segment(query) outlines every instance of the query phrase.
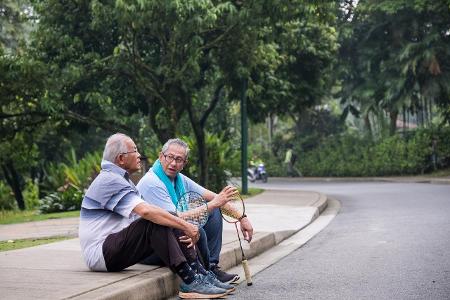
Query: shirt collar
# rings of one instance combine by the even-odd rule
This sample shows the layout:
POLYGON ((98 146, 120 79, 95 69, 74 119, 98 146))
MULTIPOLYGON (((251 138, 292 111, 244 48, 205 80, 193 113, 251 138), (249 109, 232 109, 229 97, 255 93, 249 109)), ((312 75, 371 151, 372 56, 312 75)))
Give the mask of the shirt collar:
POLYGON ((127 171, 122 168, 111 162, 106 160, 102 160, 101 165, 102 170, 115 173, 120 175, 121 176, 126 178, 127 180, 129 177, 129 175, 127 171))

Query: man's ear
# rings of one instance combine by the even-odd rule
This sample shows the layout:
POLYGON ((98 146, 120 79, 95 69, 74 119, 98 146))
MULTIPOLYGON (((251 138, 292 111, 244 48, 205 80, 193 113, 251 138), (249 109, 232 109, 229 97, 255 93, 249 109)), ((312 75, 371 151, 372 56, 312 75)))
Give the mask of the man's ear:
POLYGON ((163 155, 161 151, 158 156, 159 161, 162 163, 163 159, 163 155))
POLYGON ((183 170, 186 165, 187 165, 188 161, 187 159, 186 159, 182 166, 181 170, 183 170))
POLYGON ((119 166, 122 166, 123 164, 123 158, 122 160, 123 155, 119 154, 116 158, 115 160, 115 164, 119 166))

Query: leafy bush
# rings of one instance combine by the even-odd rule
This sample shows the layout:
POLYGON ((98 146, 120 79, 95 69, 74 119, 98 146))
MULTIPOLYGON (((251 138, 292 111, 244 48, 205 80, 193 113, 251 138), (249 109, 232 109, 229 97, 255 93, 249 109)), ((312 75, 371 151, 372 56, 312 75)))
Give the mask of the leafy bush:
POLYGON ((38 184, 34 180, 28 179, 26 182, 24 191, 23 192, 24 199, 25 203, 25 207, 28 209, 34 209, 38 207, 39 205, 39 188, 38 184))
POLYGON ((9 186, 0 181, 0 210, 12 210, 17 208, 16 202, 11 190, 9 186))
POLYGON ((55 192, 58 188, 64 185, 65 179, 64 169, 62 168, 60 164, 52 162, 48 162, 43 168, 43 178, 39 185, 40 191, 41 196, 55 192))
POLYGON ((430 170, 433 149, 431 145, 433 136, 437 141, 436 150, 440 167, 445 167, 449 165, 450 157, 450 128, 442 128, 438 129, 423 129, 417 130, 406 136, 396 135, 385 138, 378 141, 373 141, 365 137, 349 134, 327 138, 316 148, 299 155, 299 166, 304 175, 309 176, 378 176, 419 174, 430 170))
POLYGON ((79 160, 76 157, 74 149, 72 149, 66 159, 66 163, 49 163, 44 169, 44 179, 41 185, 42 191, 51 193, 62 187, 68 183, 80 189, 86 188, 100 170, 101 156, 100 152, 89 153, 79 160))
POLYGON ((81 208, 81 204, 83 197, 83 192, 74 187, 71 186, 64 191, 52 193, 48 195, 39 201, 39 208, 41 213, 61 212, 66 211, 78 210, 81 208))
POLYGON ((262 160, 266 168, 267 175, 270 177, 281 176, 285 176, 286 174, 286 169, 284 163, 284 157, 282 158, 278 158, 268 151, 264 151, 261 155, 262 160))
POLYGON ((66 183, 69 183, 79 189, 83 189, 87 187, 96 175, 100 172, 101 168, 100 164, 101 162, 101 156, 100 152, 89 153, 84 157, 80 160, 77 160, 74 150, 72 148, 69 164, 62 164, 66 181, 66 183))
POLYGON ((434 138, 436 141, 436 151, 437 163, 438 163, 437 167, 440 168, 445 168, 449 166, 450 166, 450 127, 444 127, 446 128, 442 128, 434 129, 432 132, 432 139, 434 138))
MULTIPOLYGON (((209 165, 208 166, 208 177, 207 188, 213 191, 219 191, 227 184, 230 174, 236 171, 239 167, 239 151, 233 149, 231 141, 225 141, 221 136, 210 134, 206 135, 205 143, 207 147, 207 153, 209 165)), ((199 177, 198 149, 194 138, 190 137, 183 137, 182 139, 188 144, 190 149, 189 159, 190 163, 185 167, 185 174, 197 182, 199 177)))
POLYGON ((86 155, 83 159, 77 160, 74 150, 72 150, 67 158, 67 163, 53 164, 49 164, 46 173, 46 178, 43 185, 47 191, 52 192, 39 201, 39 210, 44 213, 73 210, 80 209, 84 191, 95 177, 100 171, 101 156, 100 152, 91 153, 86 155))

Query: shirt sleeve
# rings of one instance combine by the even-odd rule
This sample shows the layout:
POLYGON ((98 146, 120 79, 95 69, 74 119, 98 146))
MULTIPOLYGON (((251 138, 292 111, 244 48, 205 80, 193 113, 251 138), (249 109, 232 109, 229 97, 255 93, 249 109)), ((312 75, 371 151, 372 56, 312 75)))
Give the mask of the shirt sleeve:
POLYGON ((115 207, 113 211, 118 214, 119 214, 124 217, 129 218, 132 216, 133 210, 136 206, 140 204, 145 202, 138 194, 134 193, 129 193, 123 197, 118 203, 115 207))
POLYGON ((137 188, 146 202, 155 205, 164 209, 171 212, 175 212, 176 208, 172 201, 168 192, 166 188, 163 183, 159 179, 155 178, 157 176, 149 172, 138 182, 137 188))
POLYGON ((203 196, 206 190, 205 188, 198 184, 188 177, 183 175, 184 184, 185 188, 185 191, 188 192, 190 191, 198 193, 203 196))

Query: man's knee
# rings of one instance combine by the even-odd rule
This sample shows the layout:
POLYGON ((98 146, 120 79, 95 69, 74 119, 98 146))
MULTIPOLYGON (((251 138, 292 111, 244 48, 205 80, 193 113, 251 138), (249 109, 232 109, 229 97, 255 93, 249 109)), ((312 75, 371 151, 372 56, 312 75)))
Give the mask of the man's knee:
POLYGON ((222 223, 223 222, 219 207, 217 208, 211 212, 205 227, 213 229, 218 229, 216 230, 222 229, 223 226, 222 223))

